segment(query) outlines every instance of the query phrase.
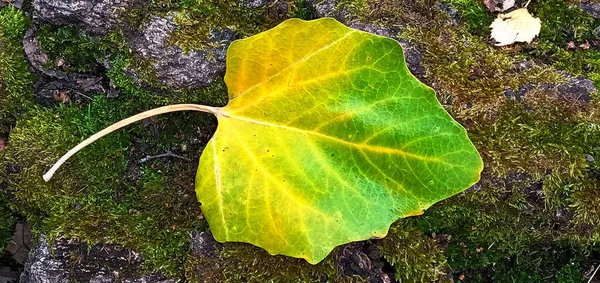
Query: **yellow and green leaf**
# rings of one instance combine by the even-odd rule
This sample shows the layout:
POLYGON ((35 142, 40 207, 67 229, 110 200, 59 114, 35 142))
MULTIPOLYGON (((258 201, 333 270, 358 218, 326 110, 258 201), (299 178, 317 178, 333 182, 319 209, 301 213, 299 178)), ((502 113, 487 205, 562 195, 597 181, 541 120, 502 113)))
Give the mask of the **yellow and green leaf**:
POLYGON ((480 157, 463 128, 446 113, 437 100, 433 90, 419 82, 407 69, 401 47, 396 41, 349 28, 332 19, 308 21, 291 19, 268 31, 233 43, 227 52, 227 72, 225 78, 229 91, 229 104, 217 112, 219 127, 202 154, 196 182, 198 197, 215 238, 220 241, 246 242, 262 247, 272 254, 282 254, 306 259, 309 263, 317 263, 327 256, 334 247, 349 242, 385 236, 391 223, 399 218, 418 215, 434 203, 460 192, 477 182, 483 166, 480 157))

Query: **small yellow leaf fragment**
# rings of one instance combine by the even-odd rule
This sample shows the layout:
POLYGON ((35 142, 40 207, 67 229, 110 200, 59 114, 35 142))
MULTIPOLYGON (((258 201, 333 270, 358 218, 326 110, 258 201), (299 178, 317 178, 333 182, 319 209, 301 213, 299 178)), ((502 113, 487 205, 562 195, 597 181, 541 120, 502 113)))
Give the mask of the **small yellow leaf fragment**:
POLYGON ((521 8, 506 14, 499 14, 498 16, 490 26, 491 30, 491 38, 496 41, 496 46, 503 46, 512 44, 516 42, 525 42, 529 43, 539 34, 541 27, 541 21, 539 18, 535 18, 530 14, 526 8, 521 8))

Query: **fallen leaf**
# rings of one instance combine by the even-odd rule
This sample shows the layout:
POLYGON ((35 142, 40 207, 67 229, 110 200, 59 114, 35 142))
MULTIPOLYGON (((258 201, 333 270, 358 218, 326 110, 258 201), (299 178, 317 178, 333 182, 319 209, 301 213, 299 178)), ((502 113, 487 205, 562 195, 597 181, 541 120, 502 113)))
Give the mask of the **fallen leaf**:
POLYGON ((575 49, 576 47, 575 43, 573 41, 569 41, 567 44, 567 49, 575 49))
POLYGON ((58 102, 65 104, 71 102, 69 94, 71 92, 68 90, 55 90, 53 94, 53 99, 58 102))
POLYGON ((521 8, 506 14, 499 14, 498 16, 490 26, 491 30, 491 38, 496 41, 496 46, 503 46, 515 43, 516 42, 525 42, 529 43, 539 34, 541 27, 541 21, 539 18, 535 18, 528 12, 526 8, 521 8))
POLYGON ((588 41, 585 41, 587 42, 581 44, 579 47, 585 50, 590 49, 590 45, 588 41))
POLYGON ((349 28, 332 19, 309 21, 291 19, 268 31, 233 43, 228 49, 225 81, 229 91, 229 103, 217 113, 218 129, 202 153, 197 178, 197 195, 214 237, 221 242, 247 242, 266 249, 269 253, 304 258, 313 265, 326 257, 335 246, 354 241, 385 237, 391 223, 400 218, 419 214, 433 204, 466 189, 477 181, 482 168, 482 161, 463 128, 446 113, 437 100, 433 90, 419 82, 407 69, 402 49, 396 41, 349 28))
POLYGON ((65 62, 64 57, 59 56, 59 57, 56 58, 55 63, 56 67, 60 67, 58 68, 65 66, 65 62))

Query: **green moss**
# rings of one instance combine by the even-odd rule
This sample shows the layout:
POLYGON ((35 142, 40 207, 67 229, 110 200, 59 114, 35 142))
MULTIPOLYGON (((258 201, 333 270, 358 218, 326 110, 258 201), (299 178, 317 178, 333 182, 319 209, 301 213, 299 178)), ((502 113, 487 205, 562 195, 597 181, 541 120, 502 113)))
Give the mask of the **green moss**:
POLYGON ((1 201, 3 201, 0 197, 0 251, 3 251, 8 243, 12 239, 13 231, 16 219, 12 214, 9 208, 1 201))
POLYGON ((181 47, 184 52, 192 50, 202 50, 211 45, 209 34, 216 27, 225 27, 232 28, 236 33, 242 37, 246 37, 260 32, 277 23, 268 24, 267 8, 249 9, 244 7, 233 0, 221 1, 185 0, 179 3, 182 12, 176 14, 175 21, 177 25, 177 29, 169 39, 169 43, 181 47))
POLYGON ((123 199, 133 204, 127 214, 121 216, 115 221, 124 225, 123 229, 128 237, 119 241, 133 247, 143 255, 145 264, 149 267, 155 268, 159 266, 166 274, 173 275, 180 274, 186 259, 189 247, 189 233, 204 226, 200 216, 199 206, 195 197, 193 179, 189 179, 196 167, 188 163, 178 164, 172 168, 161 166, 159 170, 150 169, 160 163, 173 163, 171 162, 158 161, 148 167, 144 167, 137 188, 123 199), (162 201, 157 203, 158 198, 162 201))
POLYGON ((457 27, 452 30, 445 29, 443 21, 427 29, 420 27, 409 28, 401 35, 409 39, 417 39, 428 52, 422 61, 428 73, 426 81, 437 88, 440 100, 448 104, 448 109, 454 117, 466 124, 472 138, 484 157, 488 170, 501 177, 509 172, 525 172, 537 176, 545 175, 547 170, 551 169, 556 173, 564 174, 581 173, 586 165, 582 157, 595 150, 596 144, 589 136, 595 134, 595 129, 585 129, 593 123, 594 111, 581 105, 576 106, 567 98, 561 98, 557 92, 550 87, 542 87, 548 83, 558 83, 563 80, 556 70, 532 61, 524 61, 526 56, 519 53, 520 49, 496 48, 476 36, 472 36, 468 30, 457 27), (519 101, 505 96, 504 91, 509 90, 517 91, 520 87, 528 85, 531 91, 519 101), (519 65, 523 62, 527 62, 531 66, 524 69, 519 65))
POLYGON ((199 113, 180 113, 170 117, 162 117, 147 125, 136 124, 101 139, 72 158, 62 167, 51 182, 45 183, 41 178, 42 173, 60 156, 82 139, 91 135, 115 121, 139 111, 138 105, 96 96, 91 104, 83 106, 71 105, 35 111, 19 122, 11 134, 11 147, 7 151, 5 159, 19 164, 23 169, 19 174, 11 175, 9 181, 17 199, 13 207, 24 215, 40 229, 47 232, 50 238, 59 235, 76 238, 89 243, 104 242, 116 242, 141 253, 148 268, 158 268, 169 276, 179 274, 187 253, 189 233, 204 224, 199 219, 200 211, 194 193, 195 160, 191 162, 158 159, 141 168, 136 162, 147 154, 157 154, 166 148, 170 149, 187 142, 188 151, 196 158, 200 153, 200 142, 190 143, 197 138, 195 133, 207 124, 206 115, 199 113))
POLYGON ((442 2, 448 4, 454 8, 460 13, 461 21, 472 34, 484 37, 488 36, 489 27, 495 18, 493 14, 489 13, 482 1, 470 0, 447 0, 442 2))
POLYGON ((101 39, 90 37, 72 26, 56 27, 47 24, 43 24, 38 31, 38 36, 41 48, 49 57, 48 68, 52 69, 57 68, 57 59, 61 58, 62 62, 60 68, 66 71, 87 72, 95 70, 97 63, 97 59, 102 60, 106 56, 108 45, 101 41, 101 39))
POLYGON ((600 53, 593 48, 589 49, 584 49, 578 46, 587 43, 593 42, 599 38, 595 33, 595 29, 600 25, 600 19, 595 19, 590 15, 582 11, 575 3, 571 3, 567 1, 553 0, 545 0, 531 5, 531 11, 542 20, 542 29, 535 49, 530 52, 530 56, 544 60, 552 64, 557 68, 568 71, 576 75, 583 75, 593 78, 597 87, 600 83, 597 78, 600 73, 600 53), (575 50, 567 50, 567 44, 572 41, 576 47, 575 50))
MULTIPOLYGON (((344 16, 350 18, 355 17, 359 18, 363 22, 369 22, 370 20, 374 20, 379 21, 381 17, 377 17, 381 14, 379 13, 384 13, 389 16, 396 17, 401 14, 401 10, 399 9, 399 5, 393 3, 393 0, 387 1, 378 1, 356 0, 341 0, 334 8, 332 12, 334 13, 342 11, 346 11, 349 13, 340 13, 344 16), (370 14, 373 17, 369 17, 370 14), (374 5, 370 5, 373 3, 374 5)), ((342 20, 351 20, 346 18, 342 20)))
MULTIPOLYGON (((570 228, 569 219, 562 219, 554 213, 545 210, 543 201, 536 190, 535 180, 522 176, 515 175, 508 179, 483 180, 481 191, 462 194, 430 208, 421 219, 415 221, 425 232, 449 236, 448 246, 445 253, 455 276, 462 275, 475 282, 547 282, 555 280, 561 267, 572 262, 584 263, 587 245, 573 246, 571 242, 561 239, 570 228)), ((583 270, 577 270, 580 276, 583 270)))
POLYGON ((17 118, 29 108, 32 107, 32 92, 31 88, 32 80, 32 76, 29 72, 27 63, 24 57, 24 53, 22 43, 22 39, 30 21, 26 17, 23 12, 11 6, 0 9, 0 133, 8 133, 9 129, 13 126, 17 118))
POLYGON ((574 263, 570 263, 565 265, 558 271, 556 278, 556 282, 560 283, 579 282, 583 282, 584 278, 582 277, 581 268, 578 264, 574 263))
POLYGON ((434 240, 426 236, 418 229, 407 220, 400 220, 390 228, 389 235, 378 243, 378 249, 384 257, 392 266, 395 270, 395 279, 400 282, 442 282, 449 281, 445 276, 448 272, 448 267, 444 253, 438 246, 434 240))
POLYGON ((219 252, 218 258, 193 258, 189 263, 186 277, 195 282, 314 282, 329 279, 335 283, 335 270, 332 262, 331 257, 316 265, 311 265, 303 260, 290 258, 282 256, 271 256, 265 251, 257 247, 246 244, 226 243, 223 250, 219 252))
POLYGON ((309 3, 305 0, 296 0, 298 1, 292 3, 294 4, 290 14, 292 18, 299 18, 305 20, 311 20, 316 18, 316 9, 309 3))
MULTIPOLYGON (((60 217, 75 217, 73 207, 77 201, 76 197, 95 192, 101 194, 90 197, 97 199, 106 198, 110 195, 111 185, 115 186, 124 179, 117 173, 119 169, 123 170, 125 165, 125 158, 123 150, 128 146, 128 140, 123 133, 117 133, 99 141, 67 164, 65 178, 58 178, 52 183, 45 183, 39 178, 48 165, 52 164, 59 156, 83 138, 89 136, 120 117, 124 117, 125 113, 120 109, 116 107, 116 103, 107 100, 96 99, 93 103, 87 106, 64 106, 54 109, 45 109, 32 112, 24 119, 20 120, 11 134, 11 146, 7 151, 14 161, 24 165, 21 173, 11 179, 18 199, 27 205, 18 207, 30 219, 40 219, 38 212, 64 214, 60 217), (111 148, 116 150, 105 152, 102 148, 111 148), (51 199, 63 194, 65 198, 51 199), (86 192, 87 187, 92 188, 92 192, 86 192), (71 215, 65 215, 70 211, 71 215)), ((82 227, 83 231, 89 227, 82 227)))
MULTIPOLYGON (((17 119, 28 110, 33 107, 31 86, 32 80, 24 54, 22 43, 22 38, 26 30, 29 25, 29 21, 21 11, 11 6, 0 9, 0 137, 7 141, 6 137, 14 125, 17 119)), ((0 203, 0 250, 4 250, 5 246, 12 237, 13 229, 16 219, 13 213, 7 206, 7 196, 5 190, 1 188, 0 203)), ((4 180, 5 170, 3 165, 0 175, 0 188, 4 187, 4 180)))
MULTIPOLYGON (((600 240, 600 229, 596 223, 600 223, 600 196, 598 190, 598 176, 596 175, 596 179, 586 178, 577 182, 566 183, 565 186, 572 190, 572 204, 571 204, 575 211, 574 222, 575 226, 570 236, 576 243, 583 245, 597 245, 600 240)), ((592 171, 597 174, 598 170, 596 166, 592 171)))
POLYGON ((529 7, 532 13, 541 19, 543 23, 543 27, 539 36, 539 44, 542 49, 554 47, 555 48, 566 48, 567 41, 573 41, 581 44, 587 40, 592 40, 597 38, 594 32, 595 28, 600 25, 600 20, 594 18, 590 15, 584 12, 574 2, 555 0, 544 0, 536 3, 532 3, 529 7))

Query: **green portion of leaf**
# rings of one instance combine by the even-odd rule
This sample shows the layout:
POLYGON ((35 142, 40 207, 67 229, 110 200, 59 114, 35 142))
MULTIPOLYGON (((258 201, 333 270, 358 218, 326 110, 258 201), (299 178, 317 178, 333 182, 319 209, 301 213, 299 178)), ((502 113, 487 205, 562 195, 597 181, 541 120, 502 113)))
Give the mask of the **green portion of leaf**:
POLYGON ((233 43, 228 50, 226 82, 228 86, 230 102, 218 115, 219 127, 201 156, 197 179, 197 192, 204 213, 217 240, 247 242, 261 247, 272 253, 304 258, 311 263, 318 263, 336 246, 353 241, 385 236, 391 223, 401 217, 417 215, 434 203, 462 191, 477 181, 483 165, 480 157, 461 126, 443 110, 431 89, 421 83, 408 72, 400 45, 394 40, 348 28, 332 19, 309 21, 291 19, 266 32, 233 43))

